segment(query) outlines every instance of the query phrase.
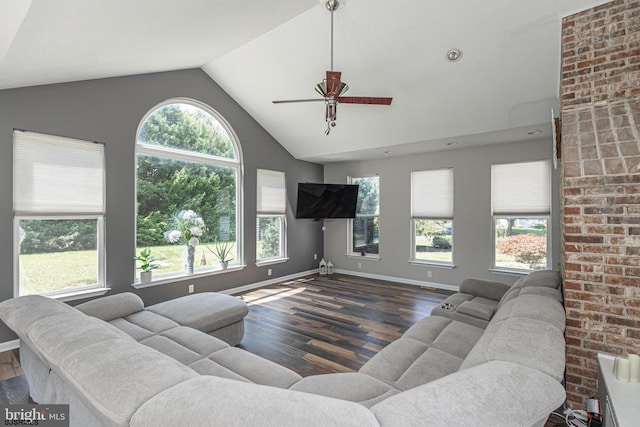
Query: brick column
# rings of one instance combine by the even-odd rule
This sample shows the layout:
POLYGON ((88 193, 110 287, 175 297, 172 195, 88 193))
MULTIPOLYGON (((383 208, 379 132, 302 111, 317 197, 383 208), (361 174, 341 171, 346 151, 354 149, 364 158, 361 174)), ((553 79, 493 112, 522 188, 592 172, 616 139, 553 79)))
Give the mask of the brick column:
POLYGON ((623 355, 630 353, 640 354, 640 0, 617 0, 564 18, 562 33, 562 215, 562 268, 567 316, 566 349, 566 385, 569 407, 584 408, 585 398, 596 393, 597 368, 596 355, 601 352, 623 355))

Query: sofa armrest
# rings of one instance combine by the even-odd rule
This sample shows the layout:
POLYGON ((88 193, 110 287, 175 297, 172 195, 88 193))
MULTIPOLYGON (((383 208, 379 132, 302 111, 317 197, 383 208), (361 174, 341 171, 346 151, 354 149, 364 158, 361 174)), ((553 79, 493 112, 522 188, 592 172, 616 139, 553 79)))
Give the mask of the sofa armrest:
POLYGON ((493 361, 469 369, 465 369, 437 380, 392 396, 370 408, 382 426, 463 426, 524 427, 543 426, 550 413, 562 405, 565 399, 565 390, 559 382, 537 370, 509 362, 493 361))
POLYGON ((465 293, 484 298, 496 301, 499 301, 502 297, 509 289, 510 285, 500 282, 490 281, 474 278, 467 278, 462 281, 459 288, 461 293, 465 293))

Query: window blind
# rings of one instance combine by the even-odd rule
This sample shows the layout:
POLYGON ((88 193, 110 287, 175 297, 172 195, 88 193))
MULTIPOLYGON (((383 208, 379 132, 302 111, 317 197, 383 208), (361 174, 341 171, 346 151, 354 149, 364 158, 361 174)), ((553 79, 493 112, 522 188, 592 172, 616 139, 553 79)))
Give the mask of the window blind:
POLYGON ((453 168, 443 169, 424 171, 415 171, 411 173, 411 212, 412 218, 444 219, 449 219, 453 218, 453 168))
POLYGON ((492 165, 492 211, 494 215, 511 215, 534 214, 549 215, 551 208, 551 160, 546 161, 492 165))
POLYGON ((281 172, 262 169, 257 169, 257 214, 282 214, 286 213, 286 194, 285 173, 281 172))
POLYGON ((105 182, 104 144, 36 133, 16 130, 13 135, 14 142, 13 165, 13 193, 14 213, 19 214, 103 214, 105 210, 104 193, 105 182))

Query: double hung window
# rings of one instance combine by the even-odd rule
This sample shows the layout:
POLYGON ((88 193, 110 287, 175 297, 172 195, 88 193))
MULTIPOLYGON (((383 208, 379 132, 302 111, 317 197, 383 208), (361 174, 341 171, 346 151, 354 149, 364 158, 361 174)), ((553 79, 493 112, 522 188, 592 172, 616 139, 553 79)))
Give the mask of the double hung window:
POLYGON ((551 161, 541 161, 492 165, 492 205, 494 248, 494 269, 528 271, 532 270, 550 268, 550 238, 549 234, 551 205, 551 161))
POLYGON ((442 169, 423 171, 415 171, 411 173, 411 217, 413 245, 412 261, 439 264, 453 265, 453 168, 442 169))
POLYGON ((285 173, 281 172, 262 169, 257 169, 257 210, 256 233, 256 259, 258 264, 282 261, 286 259, 286 185, 285 173))
POLYGON ((355 177, 351 178, 351 184, 355 184, 359 185, 356 209, 356 217, 350 221, 350 244, 349 253, 364 256, 370 256, 377 257, 379 254, 379 227, 380 205, 379 176, 372 176, 370 177, 355 177))
POLYGON ((14 146, 13 207, 14 211, 15 295, 41 294, 62 296, 89 292, 104 287, 105 256, 104 233, 105 199, 105 173, 104 144, 16 130, 13 136, 14 146))

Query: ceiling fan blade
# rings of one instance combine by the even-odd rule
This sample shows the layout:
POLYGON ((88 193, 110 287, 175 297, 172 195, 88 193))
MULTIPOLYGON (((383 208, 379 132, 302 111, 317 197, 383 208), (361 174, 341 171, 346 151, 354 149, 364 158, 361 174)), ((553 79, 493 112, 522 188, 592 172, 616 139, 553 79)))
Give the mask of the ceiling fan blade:
POLYGON ((385 105, 391 105, 393 98, 387 97, 338 97, 338 103, 362 104, 385 105))
POLYGON ((341 72, 331 71, 326 71, 326 91, 328 97, 338 97, 342 89, 340 78, 341 78, 341 72))
POLYGON ((315 98, 313 99, 307 99, 287 100, 280 100, 272 101, 273 104, 296 103, 307 102, 318 102, 320 101, 324 102, 326 100, 322 99, 315 98))

